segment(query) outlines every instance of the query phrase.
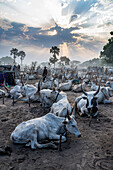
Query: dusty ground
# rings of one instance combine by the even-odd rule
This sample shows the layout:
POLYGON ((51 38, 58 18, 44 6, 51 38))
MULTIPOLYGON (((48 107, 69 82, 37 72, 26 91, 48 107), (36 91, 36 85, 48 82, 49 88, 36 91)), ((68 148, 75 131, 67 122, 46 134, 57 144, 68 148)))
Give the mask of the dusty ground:
MULTIPOLYGON (((28 103, 19 102, 12 106, 12 99, 5 99, 5 105, 2 104, 2 99, 0 99, 0 146, 9 146, 12 150, 11 155, 9 151, 7 155, 0 155, 0 170, 94 170, 92 169, 101 170, 113 170, 113 104, 105 105, 99 105, 99 117, 100 121, 93 119, 92 123, 90 128, 89 125, 89 118, 76 116, 77 123, 80 131, 81 131, 82 137, 78 138, 68 133, 68 141, 62 144, 62 151, 55 150, 49 149, 40 149, 32 150, 22 145, 13 144, 9 139, 12 131, 14 130, 17 125, 23 121, 42 116, 50 111, 47 109, 42 109, 39 103, 32 103, 30 109, 28 103)), ((68 98, 72 105, 75 99, 79 94, 71 92, 67 92, 68 98)))

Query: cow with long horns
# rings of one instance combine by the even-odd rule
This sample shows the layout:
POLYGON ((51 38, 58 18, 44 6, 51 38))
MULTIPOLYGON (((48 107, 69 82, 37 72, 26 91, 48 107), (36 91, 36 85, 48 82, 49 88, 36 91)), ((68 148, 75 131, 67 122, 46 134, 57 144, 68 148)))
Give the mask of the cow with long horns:
POLYGON ((78 112, 81 116, 85 115, 90 116, 91 114, 93 118, 94 117, 97 116, 98 112, 98 99, 97 94, 99 93, 100 87, 100 85, 97 90, 98 91, 93 91, 87 92, 83 90, 82 85, 81 87, 82 91, 84 94, 77 98, 76 97, 75 104, 75 113, 78 112))

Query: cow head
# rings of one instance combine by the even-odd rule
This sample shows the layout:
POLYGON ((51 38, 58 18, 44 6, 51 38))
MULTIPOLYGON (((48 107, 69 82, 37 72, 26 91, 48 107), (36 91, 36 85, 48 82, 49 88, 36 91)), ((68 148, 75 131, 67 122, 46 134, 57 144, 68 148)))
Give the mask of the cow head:
POLYGON ((73 116, 70 116, 68 113, 69 113, 67 109, 67 115, 66 121, 65 119, 63 123, 66 127, 66 130, 71 133, 78 137, 81 137, 81 134, 77 126, 77 123, 73 116))
POLYGON ((82 92, 86 95, 82 97, 84 98, 82 99, 86 100, 86 107, 89 113, 92 111, 92 112, 96 112, 98 110, 94 110, 98 108, 96 107, 97 105, 97 99, 96 95, 98 94, 100 89, 100 84, 96 92, 94 93, 95 92, 89 93, 88 93, 83 90, 82 86, 81 85, 82 92))
POLYGON ((57 98, 59 94, 59 92, 54 89, 56 88, 53 88, 51 92, 51 100, 56 102, 57 98))

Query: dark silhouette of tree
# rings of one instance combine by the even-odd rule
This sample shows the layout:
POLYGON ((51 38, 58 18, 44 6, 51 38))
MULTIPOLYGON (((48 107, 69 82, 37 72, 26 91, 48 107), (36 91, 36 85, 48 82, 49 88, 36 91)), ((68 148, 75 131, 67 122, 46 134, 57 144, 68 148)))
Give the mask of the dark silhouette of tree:
POLYGON ((15 63, 16 65, 15 60, 18 55, 18 49, 14 48, 13 47, 10 51, 10 55, 13 55, 14 61, 14 65, 15 63))
POLYGON ((54 56, 50 57, 49 62, 53 64, 54 64, 54 68, 55 66, 55 64, 58 60, 56 56, 57 55, 59 55, 60 49, 56 46, 52 46, 51 50, 50 48, 50 53, 53 53, 53 55, 54 56))
MULTIPOLYGON (((102 59, 103 63, 105 63, 113 65, 113 38, 112 36, 109 40, 108 38, 108 43, 103 47, 103 51, 100 52, 100 58, 102 59)), ((112 35, 113 35, 113 31, 109 33, 111 34, 112 35)))
POLYGON ((61 56, 60 58, 61 62, 64 62, 66 64, 64 65, 69 65, 70 59, 69 58, 65 56, 61 56))
POLYGON ((20 56, 21 64, 22 66, 22 63, 26 55, 24 51, 19 51, 17 55, 20 56))

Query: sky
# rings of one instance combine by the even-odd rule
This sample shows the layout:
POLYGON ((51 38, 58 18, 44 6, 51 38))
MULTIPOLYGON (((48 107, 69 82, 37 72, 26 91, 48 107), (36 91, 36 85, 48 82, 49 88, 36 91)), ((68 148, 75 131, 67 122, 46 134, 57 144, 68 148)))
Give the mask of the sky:
MULTIPOLYGON (((0 57, 10 56, 10 51, 12 48, 16 48, 20 51, 23 51, 27 54, 24 60, 24 64, 29 64, 33 61, 37 61, 37 63, 49 61, 49 59, 52 54, 50 54, 50 49, 52 46, 56 46, 60 48, 60 53, 58 57, 63 56, 69 57, 71 61, 73 60, 77 60, 82 62, 91 59, 99 57, 100 52, 103 48, 103 47, 107 42, 110 37, 110 32, 113 31, 113 0, 0 0, 0 57)), ((16 61, 20 62, 19 57, 16 61)))

